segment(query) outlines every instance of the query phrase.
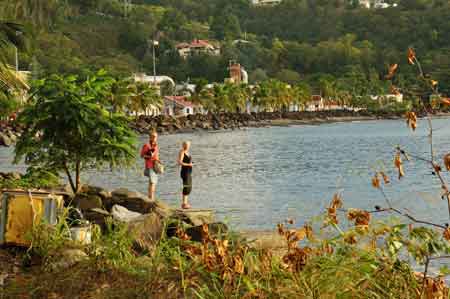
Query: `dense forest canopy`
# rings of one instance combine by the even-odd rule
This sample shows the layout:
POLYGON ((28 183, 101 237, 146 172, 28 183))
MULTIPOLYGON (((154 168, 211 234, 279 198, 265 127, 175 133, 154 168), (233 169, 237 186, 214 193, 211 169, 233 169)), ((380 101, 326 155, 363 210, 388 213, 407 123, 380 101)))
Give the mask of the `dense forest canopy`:
MULTIPOLYGON (((158 39, 159 45, 156 49, 157 73, 170 76, 179 81, 195 81, 223 82, 229 61, 236 60, 246 68, 253 82, 273 78, 292 83, 307 81, 316 89, 324 82, 331 82, 359 94, 366 94, 388 91, 388 85, 383 79, 390 64, 398 63, 400 71, 394 82, 399 87, 414 84, 416 74, 407 63, 406 54, 407 47, 414 47, 425 72, 439 83, 440 92, 450 95, 450 2, 446 0, 397 0, 397 6, 381 9, 369 9, 361 7, 356 0, 285 0, 277 6, 254 6, 247 0, 24 0, 0 0, 1 19, 12 20, 25 24, 31 38, 30 51, 19 53, 20 69, 31 70, 34 76, 58 72, 76 72, 86 67, 94 69, 105 68, 117 74, 126 75, 140 71, 152 73, 152 39, 158 39), (185 59, 181 58, 175 48, 176 43, 188 42, 194 39, 206 39, 221 42, 221 56, 200 55, 185 59)), ((11 53, 11 65, 15 61, 11 53)))

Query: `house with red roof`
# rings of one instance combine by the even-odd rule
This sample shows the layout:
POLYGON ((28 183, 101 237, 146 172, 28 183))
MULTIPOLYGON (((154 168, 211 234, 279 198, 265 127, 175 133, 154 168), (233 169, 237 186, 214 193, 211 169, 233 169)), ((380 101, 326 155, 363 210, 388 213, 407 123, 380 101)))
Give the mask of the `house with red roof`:
POLYGON ((190 56, 204 54, 217 56, 220 55, 220 46, 207 40, 194 39, 193 41, 189 43, 184 42, 176 45, 176 48, 181 58, 186 58, 190 56))
POLYGON ((164 96, 164 105, 163 112, 165 115, 176 116, 185 116, 200 113, 206 113, 201 105, 195 104, 189 101, 186 96, 164 96))

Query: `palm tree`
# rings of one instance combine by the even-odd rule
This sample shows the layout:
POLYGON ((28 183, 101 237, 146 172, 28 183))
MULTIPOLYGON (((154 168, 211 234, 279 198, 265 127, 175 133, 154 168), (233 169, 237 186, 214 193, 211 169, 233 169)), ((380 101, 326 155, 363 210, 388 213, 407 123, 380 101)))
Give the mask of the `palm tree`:
POLYGON ((144 111, 144 114, 147 115, 148 109, 152 107, 156 108, 161 109, 162 105, 162 99, 159 95, 157 89, 153 86, 146 83, 140 82, 136 82, 132 88, 132 93, 130 97, 130 101, 129 106, 130 106, 130 110, 134 111, 136 116, 137 121, 139 111, 144 111))
POLYGON ((22 26, 18 24, 0 21, 0 93, 4 96, 10 97, 17 92, 28 88, 24 80, 17 71, 8 64, 10 58, 7 54, 10 53, 13 48, 25 48, 25 40, 23 34, 22 26))
POLYGON ((295 93, 294 104, 304 108, 311 97, 311 87, 306 83, 302 82, 297 85, 293 89, 295 93))
POLYGON ((130 101, 130 98, 133 94, 133 90, 134 84, 128 79, 123 80, 116 80, 112 83, 111 88, 111 93, 108 99, 112 109, 112 112, 123 112, 124 109, 130 101))

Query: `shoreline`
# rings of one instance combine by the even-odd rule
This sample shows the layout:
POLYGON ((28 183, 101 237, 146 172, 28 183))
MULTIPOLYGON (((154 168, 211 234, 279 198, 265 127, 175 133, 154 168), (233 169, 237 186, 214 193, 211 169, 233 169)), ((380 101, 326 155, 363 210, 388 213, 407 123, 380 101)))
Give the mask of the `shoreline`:
POLYGON ((358 121, 391 120, 402 119, 403 113, 380 112, 374 113, 366 111, 362 111, 358 112, 342 110, 334 110, 336 111, 298 112, 280 112, 240 113, 200 114, 176 117, 163 115, 155 116, 141 116, 136 120, 130 122, 130 127, 140 134, 146 134, 153 129, 162 134, 191 133, 210 131, 223 131, 247 128, 251 128, 304 125, 317 125, 333 123, 358 121))
MULTIPOLYGON (((164 135, 190 133, 231 131, 252 128, 285 127, 306 125, 307 126, 316 126, 326 124, 386 120, 400 120, 404 118, 404 113, 394 112, 378 112, 374 113, 366 111, 329 110, 312 112, 303 111, 299 112, 281 112, 241 113, 199 114, 178 117, 161 115, 157 116, 145 116, 141 115, 137 120, 130 120, 129 125, 137 134, 146 134, 152 130, 164 135)), ((0 127, 0 145, 5 147, 14 146, 17 139, 20 135, 22 128, 16 124, 2 124, 0 127)), ((439 112, 432 115, 433 119, 445 118, 450 117, 450 112, 439 112)), ((427 116, 423 113, 418 115, 419 120, 427 116)))
MULTIPOLYGON (((333 116, 333 111, 330 111, 332 115, 330 116, 321 116, 300 118, 298 119, 290 117, 273 118, 250 120, 245 121, 247 122, 235 124, 232 120, 230 124, 224 123, 215 126, 210 124, 195 127, 189 126, 181 126, 176 124, 176 117, 172 128, 165 122, 163 126, 157 126, 147 127, 148 130, 155 129, 163 135, 196 133, 205 132, 210 132, 214 133, 254 128, 286 127, 297 126, 317 126, 326 124, 373 121, 396 120, 403 120, 404 118, 403 113, 384 115, 353 115, 333 116)), ((450 117, 450 113, 438 113, 433 115, 434 119, 446 118, 450 117)), ((134 128, 138 133, 145 134, 145 128, 134 128)), ((425 119, 427 115, 419 115, 418 119, 425 119)), ((187 117, 180 117, 180 119, 198 116, 189 116, 187 117)), ((316 112, 307 112, 313 115, 316 112)), ((304 115, 306 113, 300 113, 304 115)))

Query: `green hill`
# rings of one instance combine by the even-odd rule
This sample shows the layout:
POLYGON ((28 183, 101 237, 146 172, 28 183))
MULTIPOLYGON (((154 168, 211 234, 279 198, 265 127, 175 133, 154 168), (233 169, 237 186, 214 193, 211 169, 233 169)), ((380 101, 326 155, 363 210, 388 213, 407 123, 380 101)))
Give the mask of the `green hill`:
POLYGON ((1 18, 5 20, 14 20, 26 25, 31 40, 29 53, 19 53, 20 68, 34 71, 35 75, 57 72, 78 72, 84 68, 105 68, 117 74, 127 75, 139 71, 151 73, 153 68, 151 41, 154 37, 160 41, 156 51, 157 73, 170 76, 179 81, 205 79, 212 81, 223 82, 229 60, 237 60, 249 71, 251 81, 274 77, 292 84, 305 79, 314 85, 321 81, 338 82, 342 86, 357 93, 368 93, 387 91, 387 84, 382 81, 389 64, 398 63, 402 74, 395 78, 395 84, 401 87, 412 82, 416 75, 407 63, 406 54, 407 47, 414 47, 426 73, 439 82, 440 92, 450 94, 450 3, 445 0, 399 0, 396 7, 381 9, 362 8, 356 1, 338 0, 285 0, 277 6, 252 6, 248 0, 39 0, 0 0, 1 18), (189 42, 195 39, 207 39, 220 43, 221 56, 199 55, 186 59, 180 57, 175 47, 178 42, 189 42))

